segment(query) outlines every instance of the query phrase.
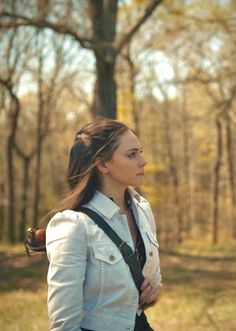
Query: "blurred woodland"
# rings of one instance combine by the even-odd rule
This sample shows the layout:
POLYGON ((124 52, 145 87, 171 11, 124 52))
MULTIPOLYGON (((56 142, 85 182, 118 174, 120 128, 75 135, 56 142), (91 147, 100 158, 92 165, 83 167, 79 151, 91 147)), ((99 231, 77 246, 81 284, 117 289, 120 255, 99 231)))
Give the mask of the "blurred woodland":
POLYGON ((0 234, 1 240, 15 243, 24 239, 27 227, 38 225, 40 220, 67 192, 66 176, 68 152, 77 130, 95 116, 117 118, 130 124, 136 131, 141 140, 147 161, 145 185, 139 189, 150 201, 157 218, 159 240, 164 244, 170 246, 189 240, 209 241, 214 244, 236 240, 236 152, 234 147, 236 140, 236 3, 232 0, 79 0, 0 0, 0 234))

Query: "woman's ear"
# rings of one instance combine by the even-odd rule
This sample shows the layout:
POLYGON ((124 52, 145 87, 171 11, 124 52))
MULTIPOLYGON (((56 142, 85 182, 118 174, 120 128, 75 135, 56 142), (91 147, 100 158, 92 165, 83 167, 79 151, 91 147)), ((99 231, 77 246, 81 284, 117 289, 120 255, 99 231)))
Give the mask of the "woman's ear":
POLYGON ((99 158, 97 158, 95 162, 96 162, 96 166, 99 171, 103 174, 105 174, 109 171, 108 170, 107 166, 106 161, 103 160, 99 158))

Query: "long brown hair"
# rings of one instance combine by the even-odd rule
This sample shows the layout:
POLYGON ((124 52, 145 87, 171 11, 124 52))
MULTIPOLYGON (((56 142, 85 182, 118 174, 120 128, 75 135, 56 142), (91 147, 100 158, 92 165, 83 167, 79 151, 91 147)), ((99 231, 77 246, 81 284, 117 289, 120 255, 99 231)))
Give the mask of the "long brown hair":
POLYGON ((125 132, 130 129, 127 125, 116 120, 108 119, 98 119, 86 125, 81 129, 77 133, 73 144, 70 153, 67 177, 67 179, 70 189, 70 191, 66 197, 59 203, 58 207, 54 208, 41 222, 44 227, 55 213, 68 209, 72 210, 90 201, 94 195, 96 190, 99 189, 99 180, 98 171, 96 165, 102 160, 110 160, 119 143, 118 138, 125 132))

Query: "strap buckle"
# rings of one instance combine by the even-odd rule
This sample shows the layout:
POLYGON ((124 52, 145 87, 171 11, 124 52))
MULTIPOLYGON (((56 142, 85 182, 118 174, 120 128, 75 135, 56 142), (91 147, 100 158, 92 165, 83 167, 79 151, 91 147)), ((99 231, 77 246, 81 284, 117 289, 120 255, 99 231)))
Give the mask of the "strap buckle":
POLYGON ((123 248, 123 247, 126 243, 126 242, 122 240, 122 241, 119 245, 118 247, 121 252, 123 248))

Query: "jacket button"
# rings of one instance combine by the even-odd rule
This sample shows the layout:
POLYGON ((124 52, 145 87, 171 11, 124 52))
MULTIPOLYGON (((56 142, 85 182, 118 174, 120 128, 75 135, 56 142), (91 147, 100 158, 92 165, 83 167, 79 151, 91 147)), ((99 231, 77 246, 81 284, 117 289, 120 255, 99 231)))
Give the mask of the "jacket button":
POLYGON ((153 252, 151 250, 149 253, 149 256, 153 256, 153 252))
POLYGON ((115 259, 114 255, 110 255, 109 257, 110 261, 114 261, 115 259))

